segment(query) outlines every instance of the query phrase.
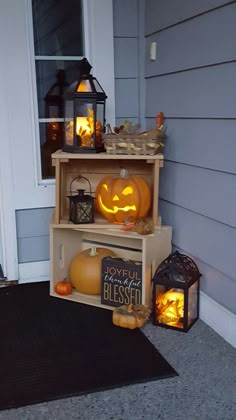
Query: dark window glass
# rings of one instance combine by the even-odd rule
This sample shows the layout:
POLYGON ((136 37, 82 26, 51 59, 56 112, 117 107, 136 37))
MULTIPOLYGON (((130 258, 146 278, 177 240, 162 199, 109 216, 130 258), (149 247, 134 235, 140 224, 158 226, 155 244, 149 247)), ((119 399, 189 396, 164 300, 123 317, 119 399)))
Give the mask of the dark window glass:
POLYGON ((34 33, 34 39, 35 55, 48 55, 52 56, 56 55, 65 56, 82 56, 84 53, 83 30, 82 0, 32 0, 33 23, 34 33))
POLYGON ((35 62, 36 76, 38 109, 39 127, 39 136, 41 155, 41 171, 43 180, 55 176, 54 169, 51 164, 51 154, 57 150, 63 148, 64 136, 64 91, 68 85, 78 79, 78 69, 79 59, 84 56, 84 38, 82 4, 82 0, 32 0, 32 7, 34 39, 34 52, 37 57, 35 62), (78 60, 63 60, 62 56, 67 57, 78 57, 78 60), (60 61, 54 58, 60 55, 60 61), (46 60, 41 56, 48 56, 46 60))
MULTIPOLYGON (((63 99, 64 89, 77 79, 78 81, 79 73, 79 61, 75 61, 37 60, 36 63, 37 96, 38 100, 38 106, 39 118, 53 117, 53 115, 49 115, 47 111, 49 105, 53 105, 52 104, 51 98, 56 97, 63 99)), ((61 117, 64 115, 56 115, 55 116, 61 117)))

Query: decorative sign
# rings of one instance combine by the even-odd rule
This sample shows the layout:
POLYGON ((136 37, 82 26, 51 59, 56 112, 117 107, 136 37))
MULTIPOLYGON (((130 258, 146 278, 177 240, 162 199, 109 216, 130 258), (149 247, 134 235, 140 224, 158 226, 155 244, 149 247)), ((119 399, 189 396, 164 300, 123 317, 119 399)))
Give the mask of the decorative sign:
POLYGON ((136 304, 142 304, 142 263, 137 261, 128 260, 109 256, 102 259, 102 284, 101 303, 104 304, 116 307, 123 305, 136 304))

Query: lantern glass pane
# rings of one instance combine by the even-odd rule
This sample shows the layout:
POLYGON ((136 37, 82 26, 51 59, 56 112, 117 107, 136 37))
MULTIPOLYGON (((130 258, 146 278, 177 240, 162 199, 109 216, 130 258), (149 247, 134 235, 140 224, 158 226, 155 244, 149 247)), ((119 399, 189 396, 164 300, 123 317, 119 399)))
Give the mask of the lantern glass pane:
POLYGON ((92 92, 92 88, 90 83, 89 80, 83 80, 81 81, 80 82, 78 86, 77 91, 78 92, 92 92))
POLYGON ((76 100, 76 108, 75 112, 76 118, 76 125, 75 129, 76 135, 76 144, 80 147, 85 148, 89 148, 94 147, 94 133, 95 129, 94 114, 95 116, 94 107, 94 103, 85 102, 81 100, 76 100))
POLYGON ((103 147, 102 138, 102 136, 105 130, 104 131, 105 117, 105 107, 104 103, 97 103, 97 107, 96 126, 96 146, 99 147, 103 147))
POLYGON ((93 81, 95 87, 95 91, 98 93, 103 93, 103 90, 99 83, 95 78, 93 81))
POLYGON ((181 329, 185 328, 184 327, 184 290, 182 289, 173 288, 161 285, 156 284, 155 288, 156 322, 169 326, 181 329))
POLYGON ((73 100, 67 100, 65 103, 65 141, 66 145, 68 145, 73 146, 74 132, 74 117, 73 119, 74 113, 74 104, 73 100))
POLYGON ((104 127, 104 103, 97 103, 97 115, 96 120, 101 126, 103 130, 104 127))
POLYGON ((198 282, 195 282, 188 290, 188 326, 190 326, 198 317, 198 282))

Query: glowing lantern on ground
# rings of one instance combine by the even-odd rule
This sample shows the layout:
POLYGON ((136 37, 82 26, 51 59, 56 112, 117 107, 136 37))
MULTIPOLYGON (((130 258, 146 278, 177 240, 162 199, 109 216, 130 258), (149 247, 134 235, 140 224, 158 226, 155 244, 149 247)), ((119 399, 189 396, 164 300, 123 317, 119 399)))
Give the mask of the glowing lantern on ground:
POLYGON ((96 202, 99 212, 109 221, 115 223, 123 223, 129 216, 133 220, 141 219, 146 216, 151 206, 151 190, 149 184, 140 176, 129 176, 127 170, 122 169, 119 177, 114 178, 111 176, 106 176, 101 180, 96 189, 96 202))
POLYGON ((159 266, 156 271, 153 278, 153 324, 182 331, 187 332, 190 328, 197 320, 199 316, 199 282, 201 275, 194 261, 189 257, 176 251, 168 256, 159 266))

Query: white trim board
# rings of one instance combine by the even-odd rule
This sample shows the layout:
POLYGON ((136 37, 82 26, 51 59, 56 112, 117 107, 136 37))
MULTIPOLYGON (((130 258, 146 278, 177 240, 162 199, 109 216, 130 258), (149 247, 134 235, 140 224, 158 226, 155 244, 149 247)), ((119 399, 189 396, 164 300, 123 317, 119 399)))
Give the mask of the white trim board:
POLYGON ((200 319, 204 322, 209 326, 229 343, 236 349, 236 315, 231 312, 215 301, 202 292, 200 292, 200 319))
MULTIPOLYGON (((236 348, 236 315, 231 312, 222 306, 202 292, 200 292, 200 319, 213 329, 217 333, 224 339, 234 347, 236 348)), ((19 269, 20 279, 19 283, 28 283, 44 281, 49 281, 50 277, 50 261, 40 261, 42 262, 26 263, 19 264, 19 269)))
POLYGON ((49 281, 50 279, 50 261, 41 261, 39 262, 23 263, 19 264, 19 282, 20 284, 27 283, 31 283, 45 281, 49 281))

